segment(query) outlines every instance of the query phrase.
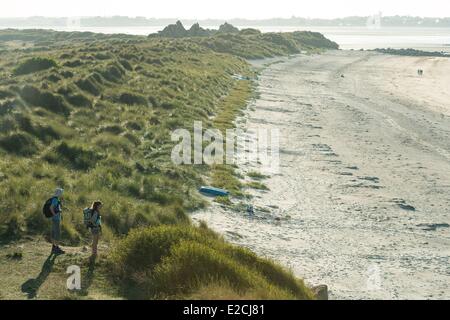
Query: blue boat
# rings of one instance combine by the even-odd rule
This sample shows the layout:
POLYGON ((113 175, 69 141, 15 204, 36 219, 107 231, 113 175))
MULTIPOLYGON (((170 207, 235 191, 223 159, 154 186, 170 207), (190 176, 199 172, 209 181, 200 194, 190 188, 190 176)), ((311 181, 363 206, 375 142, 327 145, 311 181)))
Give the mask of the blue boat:
POLYGON ((213 196, 228 196, 229 194, 229 192, 223 189, 212 187, 207 186, 203 186, 198 190, 202 193, 213 196))

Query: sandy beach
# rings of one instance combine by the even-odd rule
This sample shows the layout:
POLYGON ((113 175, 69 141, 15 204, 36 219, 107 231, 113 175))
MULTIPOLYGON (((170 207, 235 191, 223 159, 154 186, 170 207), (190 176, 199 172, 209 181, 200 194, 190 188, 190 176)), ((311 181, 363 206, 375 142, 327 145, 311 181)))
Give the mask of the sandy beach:
MULTIPOLYGON (((191 214, 195 221, 203 220, 233 243, 245 246, 290 268, 310 285, 328 284, 331 299, 450 299, 450 88, 450 59, 392 56, 360 51, 333 51, 321 55, 303 56, 272 60, 273 64, 263 67, 268 61, 253 62, 256 68, 264 67, 259 78, 259 98, 249 104, 244 117, 237 123, 244 128, 278 128, 280 132, 280 173, 263 180, 270 191, 245 190, 254 196, 250 202, 256 208, 255 217, 249 217, 245 212, 224 207, 214 203, 206 210, 191 214), (416 74, 419 68, 425 70, 422 78, 416 74)), ((247 166, 241 168, 243 175, 259 168, 247 166)))

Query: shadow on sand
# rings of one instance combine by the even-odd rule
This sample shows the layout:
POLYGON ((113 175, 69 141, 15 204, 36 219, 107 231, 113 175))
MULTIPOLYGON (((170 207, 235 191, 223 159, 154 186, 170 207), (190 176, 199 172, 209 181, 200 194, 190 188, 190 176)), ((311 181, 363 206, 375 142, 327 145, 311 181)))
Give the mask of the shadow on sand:
POLYGON ((23 283, 21 287, 21 291, 27 294, 28 299, 32 299, 35 298, 39 289, 46 280, 50 273, 52 272, 55 260, 58 255, 50 254, 44 263, 42 267, 41 271, 38 276, 34 279, 30 279, 23 283))
POLYGON ((82 289, 80 293, 82 295, 88 295, 88 290, 92 284, 94 277, 95 266, 96 260, 96 256, 91 256, 89 259, 88 272, 83 276, 82 281, 82 289))
MULTIPOLYGON (((27 299, 34 299, 37 295, 40 288, 47 279, 49 275, 53 270, 55 260, 58 255, 50 254, 45 261, 39 274, 36 278, 29 279, 21 285, 21 291, 27 294, 27 299)), ((96 256, 91 256, 89 260, 88 268, 87 273, 83 275, 82 280, 82 289, 77 293, 80 295, 88 295, 88 291, 93 282, 96 260, 96 256)))

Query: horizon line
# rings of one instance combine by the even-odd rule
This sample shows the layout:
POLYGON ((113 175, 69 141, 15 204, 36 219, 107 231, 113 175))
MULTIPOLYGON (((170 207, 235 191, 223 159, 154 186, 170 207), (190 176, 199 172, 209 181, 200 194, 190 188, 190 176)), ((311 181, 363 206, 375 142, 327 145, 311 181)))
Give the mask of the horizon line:
MULTIPOLYGON (((156 17, 138 16, 116 15, 105 15, 69 16, 44 16, 40 15, 28 16, 0 16, 0 19, 19 19, 42 18, 48 18, 59 19, 68 18, 119 18, 139 19, 154 20, 195 20, 199 21, 216 20, 240 20, 257 21, 274 20, 278 19, 283 20, 299 19, 312 20, 335 20, 351 18, 366 18, 371 17, 377 15, 375 14, 371 15, 352 15, 332 18, 314 17, 293 16, 289 17, 254 18, 237 17, 229 18, 201 18, 201 19, 190 17, 156 17)), ((390 17, 406 17, 410 18, 433 19, 450 19, 450 16, 436 17, 438 16, 428 16, 406 15, 402 15, 398 14, 394 15, 388 15, 384 16, 381 12, 379 13, 383 18, 390 17)))

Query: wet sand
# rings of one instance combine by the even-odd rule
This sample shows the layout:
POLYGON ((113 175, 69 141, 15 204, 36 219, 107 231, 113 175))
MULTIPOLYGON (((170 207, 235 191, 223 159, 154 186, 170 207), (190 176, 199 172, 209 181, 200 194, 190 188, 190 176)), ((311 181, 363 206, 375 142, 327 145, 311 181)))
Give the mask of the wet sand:
MULTIPOLYGON (((247 190, 254 196, 250 203, 256 207, 255 217, 250 217, 242 210, 232 210, 213 203, 208 210, 196 212, 192 216, 195 221, 203 220, 233 243, 245 246, 288 267, 310 284, 328 284, 331 299, 450 299, 450 147, 450 58, 402 57, 355 51, 336 51, 320 55, 279 59, 262 71, 259 81, 259 98, 250 104, 239 126, 247 128, 278 128, 280 132, 280 172, 262 181, 269 187, 269 191, 247 190), (422 78, 416 74, 419 68, 425 70, 422 78)), ((257 171, 258 167, 242 166, 242 173, 257 171)), ((259 68, 268 61, 258 61, 254 65, 259 68)))

